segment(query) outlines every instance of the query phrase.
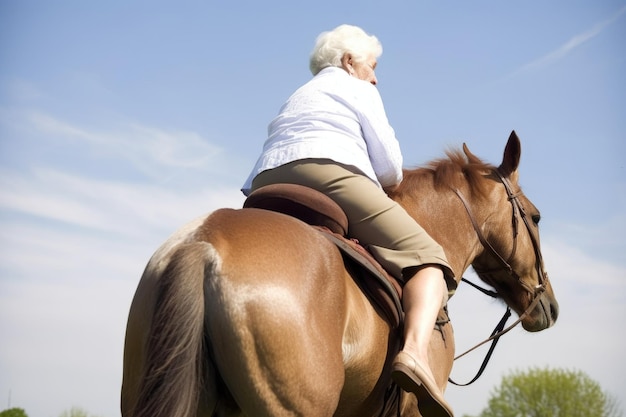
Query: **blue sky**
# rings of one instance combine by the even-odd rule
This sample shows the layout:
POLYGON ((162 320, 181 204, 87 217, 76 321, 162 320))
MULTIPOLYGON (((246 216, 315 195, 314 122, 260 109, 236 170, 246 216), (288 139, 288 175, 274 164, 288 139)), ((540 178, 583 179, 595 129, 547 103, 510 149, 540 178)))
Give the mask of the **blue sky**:
MULTIPOLYGON (((620 1, 434 2, 430 1, 256 2, 249 1, 107 2, 0 0, 0 335, 0 410, 8 405, 25 408, 30 417, 54 417, 75 405, 101 417, 117 416, 125 321, 132 296, 147 259, 169 234, 192 218, 220 207, 239 207, 244 199, 238 191, 262 146, 267 124, 291 91, 309 78, 308 55, 318 33, 344 23, 356 24, 379 37, 385 47, 376 73, 389 118, 401 143, 407 167, 419 165, 464 142, 484 160, 499 164, 507 136, 514 128, 522 139, 521 185, 542 212, 543 253, 562 310, 556 327, 534 335, 517 328, 501 341, 490 365, 480 381, 468 388, 450 387, 446 394, 459 416, 478 413, 486 404, 489 393, 509 371, 546 366, 583 370, 626 405, 625 338, 613 333, 626 315, 626 174, 624 159, 626 152, 626 2, 620 1)), ((450 304, 459 352, 488 335, 504 308, 462 286, 450 304)), ((482 358, 478 353, 455 364, 452 377, 462 381, 470 378, 482 358)))

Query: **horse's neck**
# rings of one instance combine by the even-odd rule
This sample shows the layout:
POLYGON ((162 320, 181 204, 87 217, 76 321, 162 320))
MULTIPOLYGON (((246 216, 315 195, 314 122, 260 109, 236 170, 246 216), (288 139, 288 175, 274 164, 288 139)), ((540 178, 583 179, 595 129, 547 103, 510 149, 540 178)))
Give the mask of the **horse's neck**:
POLYGON ((443 247, 448 261, 459 281, 464 272, 468 268, 480 251, 480 245, 473 227, 461 202, 454 192, 437 192, 433 190, 425 190, 417 192, 393 196, 396 201, 401 204, 414 219, 443 247))

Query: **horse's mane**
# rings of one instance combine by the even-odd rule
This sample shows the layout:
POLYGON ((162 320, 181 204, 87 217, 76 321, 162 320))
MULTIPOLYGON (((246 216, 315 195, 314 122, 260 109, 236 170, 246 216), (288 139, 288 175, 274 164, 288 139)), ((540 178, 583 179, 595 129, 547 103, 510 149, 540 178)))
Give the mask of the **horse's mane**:
POLYGON ((413 169, 404 170, 404 179, 402 183, 401 188, 406 190, 415 189, 421 181, 431 181, 436 190, 453 189, 466 189, 468 186, 470 194, 477 197, 485 197, 488 192, 488 181, 485 181, 485 176, 497 169, 492 165, 484 162, 479 158, 469 152, 465 152, 460 149, 448 149, 446 153, 447 158, 441 158, 433 160, 423 166, 413 169))

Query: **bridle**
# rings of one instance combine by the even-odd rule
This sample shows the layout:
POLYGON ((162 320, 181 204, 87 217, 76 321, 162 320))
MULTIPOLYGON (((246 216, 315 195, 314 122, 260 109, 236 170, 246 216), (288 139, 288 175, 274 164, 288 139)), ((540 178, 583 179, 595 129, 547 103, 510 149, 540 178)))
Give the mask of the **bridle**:
MULTIPOLYGON (((548 276, 543 267, 543 261, 539 245, 539 240, 533 228, 529 222, 528 216, 520 201, 521 191, 514 193, 508 178, 498 169, 493 169, 506 191, 507 197, 512 206, 513 247, 507 260, 492 245, 484 236, 468 202, 459 189, 452 189, 463 204, 479 240, 482 245, 500 265, 499 267, 485 270, 475 270, 479 276, 486 276, 504 270, 517 281, 532 295, 533 299, 526 309, 513 324, 504 329, 506 322, 512 313, 508 306, 504 315, 492 333, 491 336, 463 353, 455 357, 454 361, 458 359, 486 343, 492 340, 492 344, 477 374, 470 382, 463 384, 457 384, 449 378, 450 382, 456 385, 465 386, 471 384, 480 377, 486 366, 500 337, 516 326, 529 315, 539 302, 541 294, 546 290, 548 283, 548 276), (519 218, 523 221, 531 240, 535 255, 535 267, 538 278, 538 285, 532 287, 521 281, 520 277, 510 264, 515 255, 517 248, 517 239, 519 231, 519 218)), ((463 281, 467 282, 484 293, 498 299, 499 295, 495 292, 481 288, 462 277, 463 281)))
POLYGON ((515 255, 517 248, 517 239, 519 232, 519 222, 518 218, 521 218, 527 230, 532 242, 535 255, 535 266, 539 282, 537 286, 531 287, 524 283, 520 282, 530 293, 544 292, 548 280, 547 274, 543 269, 543 261, 537 236, 530 224, 527 213, 520 201, 521 191, 514 193, 511 185, 508 179, 503 175, 499 169, 495 169, 494 172, 498 177, 506 190, 508 200, 512 205, 513 246, 507 261, 499 254, 484 236, 478 224, 470 206, 462 193, 458 189, 454 189, 455 194, 457 195, 463 204, 480 242, 500 264, 500 268, 496 268, 487 270, 476 270, 477 275, 488 275, 492 273, 503 269, 507 271, 515 280, 520 281, 520 277, 512 267, 510 263, 515 255))

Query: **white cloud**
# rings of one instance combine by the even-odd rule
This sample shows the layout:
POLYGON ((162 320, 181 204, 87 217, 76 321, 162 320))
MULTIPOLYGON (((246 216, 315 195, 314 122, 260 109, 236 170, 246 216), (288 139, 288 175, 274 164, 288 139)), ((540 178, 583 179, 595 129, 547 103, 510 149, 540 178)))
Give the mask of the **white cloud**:
POLYGON ((233 163, 219 154, 221 150, 193 132, 171 132, 134 124, 118 132, 98 132, 68 123, 43 113, 3 109, 0 120, 18 139, 24 135, 36 143, 80 143, 86 153, 104 155, 116 164, 129 164, 140 168, 146 177, 129 181, 97 178, 84 169, 76 169, 63 159, 45 158, 36 166, 28 161, 0 170, 0 332, 3 336, 0 352, 0 393, 11 392, 13 405, 23 407, 33 417, 56 415, 74 405, 87 407, 90 413, 105 416, 118 415, 123 342, 126 317, 136 285, 150 256, 170 233, 194 217, 221 207, 240 207, 244 198, 236 186, 228 183, 228 175, 216 176, 212 172, 233 163), (162 180, 165 172, 177 178, 162 180))
POLYGON ((622 7, 614 14, 609 18, 598 23, 588 30, 574 36, 565 43, 556 49, 537 59, 523 66, 508 76, 512 77, 521 73, 538 69, 551 64, 563 58, 576 49, 597 36, 608 27, 621 17, 626 11, 626 7, 622 7))
POLYGON ((84 145, 79 151, 75 146, 68 146, 68 155, 43 156, 36 166, 28 159, 17 166, 0 170, 0 208, 12 215, 28 215, 103 232, 135 236, 145 230, 169 230, 188 218, 222 207, 239 207, 244 199, 237 187, 243 182, 245 173, 235 157, 223 157, 221 148, 212 144, 194 132, 177 131, 169 132, 161 129, 134 124, 116 132, 101 132, 66 122, 42 112, 5 109, 0 120, 19 137, 29 131, 29 138, 37 147, 45 142, 49 146, 62 148, 69 142, 84 145), (116 170, 120 166, 138 169, 144 175, 131 180, 117 180, 116 170), (92 174, 89 164, 96 165, 103 162, 92 159, 95 154, 107 159, 102 170, 92 174))
POLYGON ((23 114, 23 122, 48 138, 56 138, 65 142, 74 141, 90 147, 90 151, 95 154, 118 159, 118 164, 125 161, 131 164, 137 169, 152 178, 161 178, 165 169, 171 168, 199 170, 205 172, 212 172, 215 166, 222 166, 220 158, 224 158, 222 148, 212 144, 195 132, 179 130, 169 131, 137 124, 131 124, 117 131, 100 131, 77 126, 47 114, 35 111, 30 111, 23 114))
MULTIPOLYGON (((576 242, 575 248, 579 253, 571 255, 573 259, 597 258, 611 260, 615 262, 621 261, 626 250, 626 241, 624 237, 626 233, 626 214, 618 211, 603 217, 594 217, 585 221, 579 221, 574 223, 556 220, 549 227, 549 235, 543 231, 547 243, 556 235, 559 240, 567 242, 576 242)), ((614 207, 621 207, 626 201, 617 191, 612 197, 617 197, 618 204, 614 204, 614 207)), ((605 276, 615 275, 615 271, 606 271, 605 276)), ((555 259, 558 259, 560 250, 558 247, 555 251, 555 259)))
POLYGON ((72 175, 51 169, 36 169, 32 174, 22 174, 14 172, 0 173, 0 208, 11 211, 63 222, 71 225, 120 234, 136 234, 143 230, 171 228, 190 216, 196 216, 221 206, 228 207, 240 207, 243 200, 241 193, 235 188, 207 182, 205 186, 196 190, 166 188, 155 185, 138 184, 99 180, 72 175))
POLYGON ((4 341, 0 347, 0 392, 11 392, 13 404, 25 408, 32 417, 56 415, 74 405, 86 407, 90 413, 105 416, 118 415, 123 342, 127 314, 136 285, 150 256, 171 232, 195 216, 219 207, 238 207, 243 198, 236 189, 228 190, 216 184, 208 184, 204 191, 194 192, 141 185, 100 181, 72 176, 58 171, 43 170, 30 177, 21 177, 8 182, 16 186, 7 193, 6 182, 1 186, 0 251, 1 278, 0 284, 0 331, 4 341))
POLYGON ((37 417, 55 416, 74 405, 87 406, 90 413, 105 416, 120 415, 116 412, 119 393, 123 339, 126 316, 134 288, 133 282, 104 276, 112 271, 105 269, 97 269, 100 265, 93 265, 92 273, 81 276, 81 281, 64 282, 58 273, 39 269, 40 280, 3 283, 0 298, 0 313, 4 319, 0 322, 3 340, 0 350, 0 390, 4 393, 11 392, 13 405, 25 408, 30 416, 37 417))
MULTIPOLYGON (((569 285, 580 285, 587 286, 600 285, 604 288, 616 290, 620 288, 626 289, 626 265, 620 264, 612 263, 595 258, 588 254, 580 247, 587 243, 585 241, 578 244, 568 241, 561 240, 555 236, 548 239, 544 239, 543 245, 543 251, 548 271, 554 270, 567 272, 567 276, 558 278, 564 280, 569 285)), ((593 230, 589 233, 595 233, 593 230)))

